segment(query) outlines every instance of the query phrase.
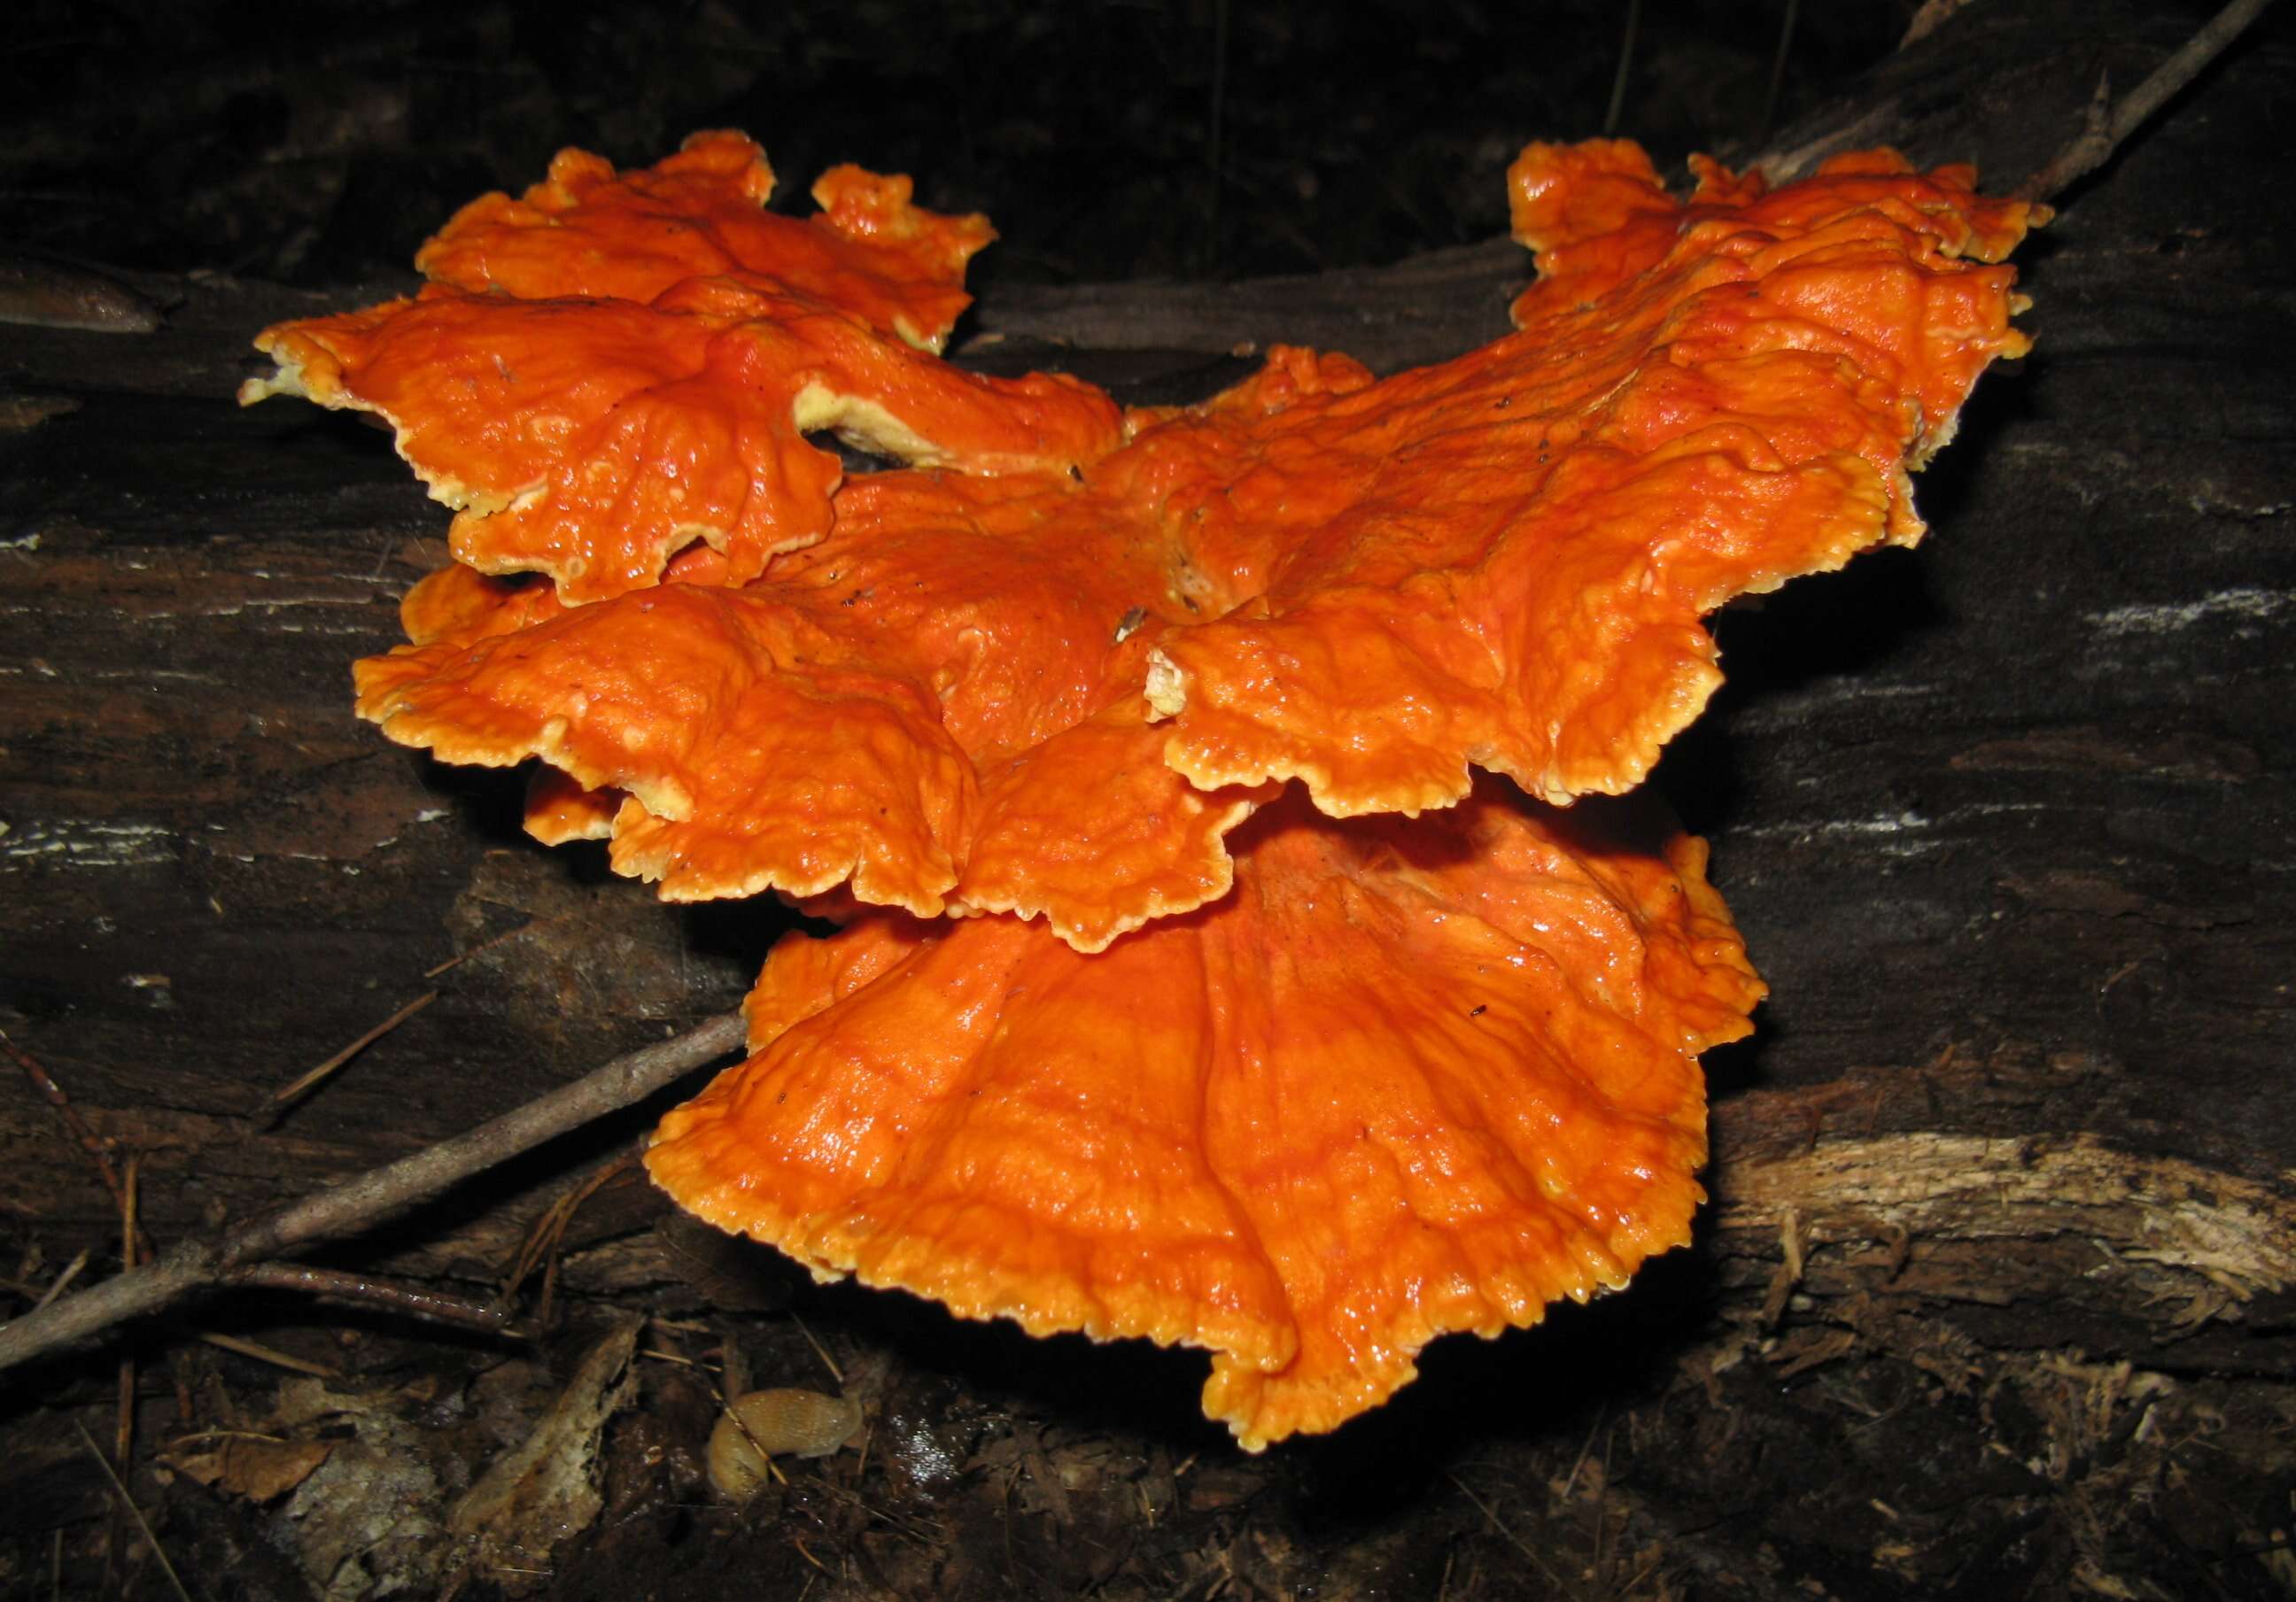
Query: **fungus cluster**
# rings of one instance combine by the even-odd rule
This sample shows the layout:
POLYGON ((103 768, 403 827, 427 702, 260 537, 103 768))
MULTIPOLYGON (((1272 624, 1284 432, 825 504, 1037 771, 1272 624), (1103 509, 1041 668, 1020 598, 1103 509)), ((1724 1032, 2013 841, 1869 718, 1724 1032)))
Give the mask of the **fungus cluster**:
POLYGON ((2023 351, 2006 256, 2035 208, 1978 197, 1970 170, 1853 155, 1778 190, 1705 162, 1678 202, 1632 144, 1530 145, 1510 171, 1514 230, 1539 266, 1504 339, 1446 364, 1380 379, 1345 356, 1278 347, 1250 380, 1197 406, 1125 411, 1070 378, 983 379, 939 358, 988 224, 915 208, 907 180, 833 170, 808 222, 765 212, 773 174, 749 140, 709 133, 644 172, 567 151, 526 196, 474 201, 422 250, 420 295, 264 332, 277 372, 244 388, 378 413, 453 519, 453 562, 406 596, 406 646, 357 665, 357 709, 392 739, 459 763, 533 765, 528 825, 543 840, 603 839, 614 866, 681 900, 775 893, 840 928, 778 944, 746 1004, 752 1056, 661 1124, 647 1165, 681 1206, 832 1275, 931 1295, 961 1315, 1209 1348, 1205 1407, 1249 1448, 1339 1425, 1406 1384, 1427 1340, 1535 1323, 1549 1302, 1622 1286, 1646 1256, 1685 1242, 1706 1144, 1699 1051, 1742 1034, 1761 988, 1692 840, 1636 787, 1720 680, 1703 617, 1726 601, 1921 535, 1907 486, 1988 361, 2023 351), (906 465, 848 478, 822 430, 906 465))

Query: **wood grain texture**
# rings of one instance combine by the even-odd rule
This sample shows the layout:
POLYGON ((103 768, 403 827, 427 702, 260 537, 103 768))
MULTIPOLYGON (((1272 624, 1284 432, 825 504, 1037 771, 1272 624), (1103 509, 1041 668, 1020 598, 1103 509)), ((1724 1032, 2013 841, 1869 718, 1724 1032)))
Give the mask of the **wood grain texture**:
MULTIPOLYGON (((2257 164, 2287 146, 2288 30, 2265 29, 2084 186, 2021 257, 2037 354, 1988 378, 1920 494, 1931 537, 1721 618, 1726 690, 1658 775, 1695 828, 1775 993, 1759 1037, 1713 1059, 1714 1198, 1697 1251, 1655 1270, 1624 1325, 1651 1366, 1642 1475, 1618 1493, 1714 1595, 1793 1595, 1798 1575, 1860 1573, 1893 1596, 1969 1582, 1952 1553, 1973 1539, 2010 1573, 2070 1580, 2088 1561, 2073 1508, 2128 1496, 2134 1394, 2200 1428, 2213 1409, 2224 1461, 2177 1460, 2235 1509, 2192 1539, 2209 1552, 2260 1540, 2285 1475, 2296 1353, 2296 220, 2257 164), (1953 1510, 1981 1494, 2021 1509, 1974 1529, 1953 1510)), ((143 339, 11 330, 0 424, 0 1027, 45 1064, 97 1129, 142 1154, 144 1222, 161 1243, 460 1131, 621 1050, 728 1006, 779 923, 751 908, 665 909, 576 852, 545 853, 517 834, 515 790, 390 748, 348 715, 348 660, 396 642, 395 599, 443 554, 443 521, 371 429, 277 403, 242 413, 229 399, 253 331, 318 298, 213 279, 137 284, 172 307, 164 331, 143 339), (275 1124, 261 1099, 434 984, 442 996, 275 1124)), ((1222 289, 1128 284, 1020 293, 983 307, 962 358, 1000 370, 1051 358, 1145 400, 1211 387, 1242 344, 1305 339, 1394 366, 1447 355, 1498 331, 1521 257, 1498 241, 1387 269, 1222 289)), ((2007 30, 2020 9, 1970 5, 1828 126, 1903 137, 1920 156, 1974 156, 2007 187, 2073 132, 2100 65, 2120 76, 2175 47, 2177 28, 2145 12, 2052 53, 2007 30)), ((454 1281, 499 1273, 533 1214, 636 1124, 578 1140, 456 1196, 366 1251, 398 1271, 454 1281)), ((12 1246, 53 1266, 111 1238, 110 1198, 29 1091, 0 1093, 0 1206, 12 1246)), ((1439 1356, 1363 1450, 1483 1448, 1546 1414, 1485 1394, 1543 1371, 1538 1331, 1482 1355, 1439 1356)), ((641 1198, 568 1265, 578 1291, 629 1295, 683 1276, 641 1198)), ((2133 1515, 2104 1549, 2151 1575, 2172 1547, 2133 1515)), ((2253 1558, 2210 1570, 2245 1596, 2253 1558)))

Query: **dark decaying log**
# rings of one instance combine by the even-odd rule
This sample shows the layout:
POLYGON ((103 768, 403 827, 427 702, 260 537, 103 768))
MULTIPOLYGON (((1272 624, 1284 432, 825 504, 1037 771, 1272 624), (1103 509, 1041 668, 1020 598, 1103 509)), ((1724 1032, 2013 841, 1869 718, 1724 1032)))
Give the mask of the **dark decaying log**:
MULTIPOLYGON (((2108 1595, 2255 1594, 2284 1574, 2296 1404, 2296 228, 2268 165, 2285 147, 2291 34, 2267 24, 2081 187, 2023 258, 2038 353, 1987 380, 1923 493, 1933 537, 1722 618, 1729 688, 1661 769, 1775 990, 1760 1035, 1713 1061, 1715 1156, 1703 1239, 1583 1339, 1565 1327, 1446 1358, 1362 1438, 1383 1452, 1416 1430, 1435 1476, 1532 1451, 1524 1439, 1616 1409, 1595 1543, 1652 1545, 1672 1582, 1713 1594, 1786 1595, 1815 1575, 1844 1593, 1932 1594, 1995 1573, 2108 1595), (1479 1386, 1557 1393, 1553 1355, 1623 1340, 1644 1368, 1620 1394, 1489 1407, 1479 1386)), ((276 402, 242 414, 229 396, 263 323, 352 300, 217 280, 141 283, 170 308, 162 331, 137 339, 15 328, 0 342, 0 1022, 117 1152, 138 1154, 143 1225, 162 1246, 464 1130, 613 1055, 726 1008, 777 928, 754 908, 667 909, 578 856, 525 843, 504 782, 429 765, 349 717, 345 664, 395 642, 398 594, 443 556, 442 514, 357 422, 276 402), (269 1093, 429 989, 440 996, 283 1115, 269 1093)), ((1020 294, 980 307, 972 359, 1002 368, 1055 359, 1151 399, 1218 381, 1235 347, 1294 339, 1356 350, 1384 368, 1447 355, 1496 332, 1525 260, 1497 243, 1381 269, 1225 289, 1132 284, 1020 294)), ((1973 157, 2008 188, 2075 133, 2100 70, 2130 86, 2189 32, 2189 17, 2142 14, 2069 37, 2057 8, 1975 4, 1883 70, 1870 95, 1777 141, 1783 152, 1897 137, 1925 159, 1973 157)), ((545 1204, 642 1125, 629 1121, 560 1143, 337 1260, 448 1287, 491 1286, 545 1204)), ((86 1157, 30 1089, 0 1094, 0 1186, 16 1279, 42 1284, 78 1252, 116 1253, 117 1212, 86 1157)), ((595 1297, 712 1284, 636 1188, 612 1186, 564 1268, 561 1293, 595 1297)), ((1190 1441, 1186 1385, 1156 1369, 1172 1438, 1190 1441)), ((1297 1471, 1237 1465, 1247 1498, 1297 1471)), ((1324 1529, 1321 1564, 1375 1560, 1324 1529)), ((1493 1565, 1510 1539, 1468 1516, 1493 1565)), ((873 1314, 830 1300, 865 1345, 873 1314)), ((276 1328, 313 1315, 266 1303, 276 1328)))

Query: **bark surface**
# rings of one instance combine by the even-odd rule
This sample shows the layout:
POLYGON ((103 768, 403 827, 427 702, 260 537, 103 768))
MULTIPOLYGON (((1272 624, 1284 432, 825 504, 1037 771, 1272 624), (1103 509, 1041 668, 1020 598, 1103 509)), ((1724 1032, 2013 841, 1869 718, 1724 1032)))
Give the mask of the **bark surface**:
MULTIPOLYGON (((890 1299, 803 1287, 669 1223, 641 1185, 604 1183, 568 1232, 553 1295, 747 1324, 753 1349, 805 1363, 786 1304, 871 1385, 883 1453, 776 1494, 870 1586, 1156 1594, 1225 1570, 1254 1593, 1306 1582, 1431 1594, 1873 1595, 2272 1595, 2289 1583, 2296 1344, 2296 223, 2269 163, 2289 143, 2290 29, 2245 40, 2083 185, 2021 258, 2037 353, 1987 379, 1920 495, 1931 536, 1722 618, 1727 689, 1660 768, 1774 990, 1757 1039, 1711 1058, 1714 1157, 1702 1242, 1614 1300, 1490 1345, 1446 1342, 1394 1405, 1332 1441, 1251 1461, 1195 1428, 1195 1359, 1031 1344, 890 1299)), ((306 407, 231 403, 266 322, 356 301, 224 280, 145 280, 167 322, 144 337, 9 329, 0 372, 0 1025, 137 1175, 141 1224, 162 1247, 455 1134, 735 1001, 779 923, 755 907, 664 908, 583 855, 525 841, 510 781, 432 766, 350 717, 347 662, 397 642, 397 596, 444 556, 443 521, 376 432, 306 407), (428 990, 439 995, 283 1114, 270 1094, 428 990)), ((1528 258, 1498 241, 1384 268, 1240 286, 1110 285, 990 301, 959 357, 1002 371, 1054 361, 1139 401, 1201 395, 1242 369, 1237 347, 1292 339, 1349 349, 1385 369, 1447 355, 1497 332, 1528 258)), ((1977 4, 1884 68, 1868 94, 1774 143, 1781 153, 1897 140, 1920 159, 1972 159, 2005 189, 2075 135, 2100 70, 2132 86, 2186 24, 2139 13, 2069 43, 2047 7, 1977 4)), ((538 1216, 627 1145, 643 1116, 568 1139, 324 1261, 491 1295, 538 1216)), ((0 1096, 0 1204, 17 1279, 37 1290, 80 1251, 116 1263, 119 1218, 88 1157, 28 1082, 0 1096)), ((202 1320, 368 1375, 484 1358, 484 1342, 428 1356, 412 1328, 255 1297, 139 1332, 152 1410, 183 1430, 159 1355, 202 1320)), ((585 1561, 672 1596, 744 1573, 752 1586, 812 1573, 769 1518, 669 1563, 665 1513, 627 1467, 585 1561)), ((102 1500, 67 1477, 13 1509, 6 1541, 37 1545, 102 1500)), ((251 1542, 227 1497, 168 1506, 177 1541, 210 1557, 251 1542)), ((110 1395, 112 1353, 49 1365, 37 1391, 68 1403, 110 1395)), ((694 1400, 660 1377, 652 1431, 694 1400)), ((28 1394, 8 1427, 56 1439, 28 1394)))

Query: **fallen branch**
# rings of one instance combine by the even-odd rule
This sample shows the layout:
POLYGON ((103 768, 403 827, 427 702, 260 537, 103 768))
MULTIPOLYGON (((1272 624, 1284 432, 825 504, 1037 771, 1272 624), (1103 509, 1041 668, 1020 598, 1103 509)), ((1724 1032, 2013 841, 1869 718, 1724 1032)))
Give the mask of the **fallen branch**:
POLYGON ((281 1262, 251 1264, 233 1275, 234 1284, 299 1292, 324 1300, 349 1305, 383 1308, 419 1320, 496 1334, 513 1333, 516 1327, 508 1308, 367 1275, 281 1262))
POLYGON ((2047 200, 2104 163, 2147 119, 2210 64, 2260 14, 2271 0, 2234 0, 2116 105, 2109 107, 2109 85, 2102 80, 2083 130, 2017 191, 2020 199, 2047 200))
POLYGON ((740 1017, 719 1015, 685 1034, 626 1054, 578 1080, 472 1131, 339 1184, 329 1185, 283 1211, 250 1222, 216 1240, 186 1243, 150 1263, 0 1327, 0 1371, 173 1304, 201 1289, 245 1281, 269 1260, 364 1230, 408 1210, 460 1181, 642 1099, 691 1070, 739 1047, 744 1033, 740 1017))

